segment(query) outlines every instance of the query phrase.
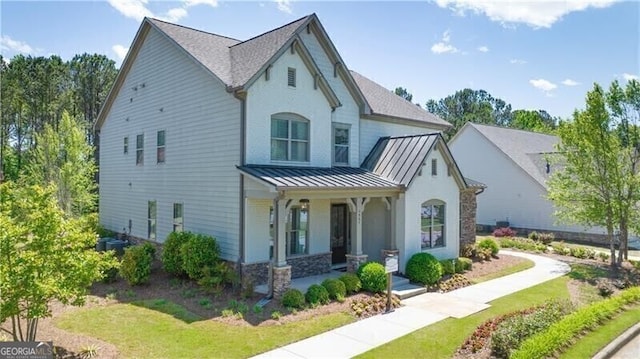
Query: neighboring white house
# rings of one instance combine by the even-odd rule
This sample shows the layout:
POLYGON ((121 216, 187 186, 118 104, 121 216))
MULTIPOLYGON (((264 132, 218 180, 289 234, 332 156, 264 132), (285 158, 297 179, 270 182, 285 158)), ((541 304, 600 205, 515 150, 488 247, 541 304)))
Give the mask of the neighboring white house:
POLYGON ((602 241, 601 235, 606 233, 605 229, 597 227, 589 228, 557 223, 552 202, 547 197, 547 179, 558 167, 549 162, 557 151, 555 147, 559 140, 556 136, 493 126, 468 123, 449 141, 449 146, 460 168, 466 175, 487 185, 486 189, 477 201, 477 223, 486 226, 495 226, 497 221, 508 221, 510 226, 525 232, 532 230, 553 231, 562 238, 587 241, 602 241))
POLYGON ((97 122, 100 138, 100 221, 106 228, 162 243, 170 231, 181 230, 211 234, 217 238, 223 259, 239 263, 243 275, 252 276, 258 283, 268 280, 267 264, 273 257, 275 294, 287 287, 291 278, 329 272, 332 266, 346 264, 352 269, 366 259, 381 260, 382 250, 399 250, 401 269, 412 254, 426 250, 443 259, 458 256, 460 235, 460 193, 469 189, 439 132, 451 125, 355 72, 349 71, 314 13, 245 42, 153 19, 144 19, 97 122))

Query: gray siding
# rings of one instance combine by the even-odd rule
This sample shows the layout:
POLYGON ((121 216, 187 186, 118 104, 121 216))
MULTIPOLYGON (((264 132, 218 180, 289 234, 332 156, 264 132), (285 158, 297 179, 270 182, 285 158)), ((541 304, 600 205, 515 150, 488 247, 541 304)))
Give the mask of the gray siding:
POLYGON ((172 229, 173 203, 184 202, 184 229, 190 231, 210 234, 218 238, 224 259, 237 260, 239 245, 239 175, 235 167, 240 161, 240 102, 225 90, 223 85, 161 34, 151 29, 101 129, 100 222, 111 230, 122 231, 132 219, 132 236, 147 238, 147 200, 157 200, 157 241, 163 242, 172 229), (156 134, 158 130, 166 130, 166 163, 156 164, 156 134), (137 134, 144 134, 144 165, 136 166, 136 138, 137 134), (123 154, 123 139, 129 136, 129 154, 123 154))

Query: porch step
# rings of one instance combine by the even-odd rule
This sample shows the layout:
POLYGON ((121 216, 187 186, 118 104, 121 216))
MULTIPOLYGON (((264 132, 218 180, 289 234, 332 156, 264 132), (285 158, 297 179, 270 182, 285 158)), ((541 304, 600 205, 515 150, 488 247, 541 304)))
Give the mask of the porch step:
POLYGON ((393 274, 392 281, 392 286, 393 286, 392 290, 393 290, 400 286, 403 286, 410 283, 409 279, 402 277, 394 275, 393 274))
POLYGON ((392 293, 399 297, 400 300, 402 300, 416 296, 427 292, 427 289, 424 287, 410 284, 407 279, 407 283, 399 286, 393 286, 392 293))

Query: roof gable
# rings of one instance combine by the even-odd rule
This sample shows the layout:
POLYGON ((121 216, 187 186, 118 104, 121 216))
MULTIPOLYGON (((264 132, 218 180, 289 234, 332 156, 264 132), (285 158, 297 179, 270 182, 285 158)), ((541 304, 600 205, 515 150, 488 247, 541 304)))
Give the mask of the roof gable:
MULTIPOLYGON (((543 169, 546 165, 545 155, 550 154, 557 153, 556 146, 560 141, 556 136, 521 130, 478 124, 468 123, 463 127, 470 127, 474 129, 495 146, 527 174, 543 187, 547 188, 546 181, 548 176, 543 169)), ((467 129, 463 128, 461 132, 467 129)))

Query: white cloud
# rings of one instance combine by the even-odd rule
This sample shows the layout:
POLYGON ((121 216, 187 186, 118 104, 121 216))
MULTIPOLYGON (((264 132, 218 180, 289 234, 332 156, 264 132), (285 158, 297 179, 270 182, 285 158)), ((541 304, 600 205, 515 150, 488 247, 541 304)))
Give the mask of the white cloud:
POLYGON ((627 73, 623 73, 622 75, 623 79, 627 81, 636 80, 640 80, 639 76, 627 73))
POLYGON ((547 80, 540 78, 542 79, 533 79, 529 81, 530 84, 536 88, 541 90, 545 92, 549 92, 557 88, 557 85, 547 80))
POLYGON ((563 0, 512 1, 458 0, 436 0, 437 5, 443 8, 448 8, 459 15, 463 15, 469 11, 478 14, 484 14, 493 21, 500 22, 505 26, 522 23, 534 28, 549 28, 556 22, 560 20, 566 15, 572 12, 585 10, 589 8, 605 8, 612 4, 617 0, 563 0))
POLYGON ((447 30, 443 33, 441 41, 436 43, 431 47, 431 51, 436 54, 451 53, 455 53, 459 51, 456 47, 450 44, 450 32, 451 31, 447 30))
POLYGON ((166 15, 162 18, 170 22, 176 22, 183 18, 187 16, 188 14, 187 10, 183 8, 173 8, 168 10, 166 14, 166 15))
POLYGON ((514 64, 522 65, 527 63, 527 61, 526 60, 518 59, 510 59, 509 63, 514 64))
POLYGON ((129 50, 130 49, 119 44, 115 44, 117 45, 112 46, 112 49, 115 53, 120 61, 122 61, 126 56, 129 50))
POLYGON ((486 46, 481 46, 477 48, 477 50, 484 53, 489 52, 489 48, 486 46))
POLYGON ((200 5, 207 5, 212 7, 216 7, 219 5, 218 4, 217 0, 183 0, 185 7, 190 7, 200 5))
POLYGON ((218 3, 217 0, 181 0, 182 6, 169 9, 165 14, 156 14, 148 8, 149 0, 108 0, 109 4, 123 15, 130 18, 140 21, 145 17, 153 17, 172 22, 176 22, 185 17, 188 16, 188 9, 195 6, 201 5, 205 5, 213 7, 217 7, 218 3))
POLYGON ((562 84, 566 86, 576 86, 580 85, 580 83, 574 80, 570 79, 566 79, 562 81, 562 84))
POLYGON ((290 14, 292 14, 291 1, 292 0, 274 0, 277 5, 278 10, 290 14))
POLYGON ((18 53, 31 54, 35 52, 33 48, 25 42, 12 39, 12 38, 7 35, 2 35, 0 38, 0 50, 14 52, 18 53))

